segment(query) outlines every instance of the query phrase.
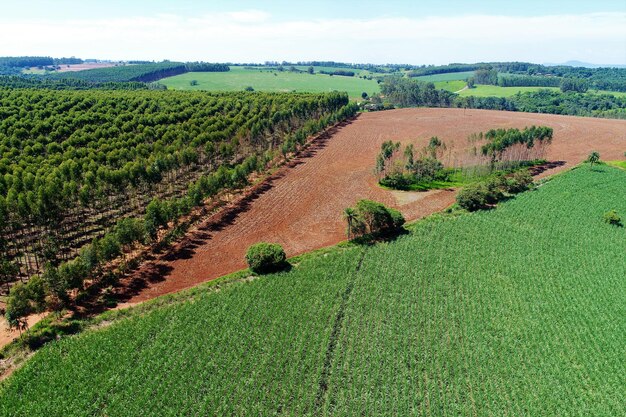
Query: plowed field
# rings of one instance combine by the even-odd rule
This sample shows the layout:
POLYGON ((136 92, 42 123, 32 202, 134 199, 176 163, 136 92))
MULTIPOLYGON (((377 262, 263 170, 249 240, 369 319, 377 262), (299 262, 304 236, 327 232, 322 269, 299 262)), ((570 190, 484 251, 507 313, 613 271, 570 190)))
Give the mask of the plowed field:
POLYGON ((248 246, 259 241, 282 243, 289 257, 345 240, 342 210, 363 198, 373 199, 400 209, 408 220, 414 220, 443 209, 454 202, 455 190, 436 190, 418 193, 393 192, 384 190, 377 186, 373 170, 375 158, 383 141, 390 140, 415 143, 417 147, 425 146, 431 136, 437 136, 447 144, 451 152, 448 158, 462 157, 468 149, 468 135, 493 128, 544 125, 554 128, 554 139, 547 156, 549 160, 566 162, 558 168, 547 171, 543 175, 549 175, 579 163, 593 150, 599 151, 603 159, 622 159, 626 149, 626 121, 538 114, 456 109, 401 109, 390 111, 362 114, 355 120, 318 139, 305 155, 281 170, 242 199, 206 221, 190 234, 182 243, 167 254, 146 264, 131 279, 146 282, 147 287, 132 297, 130 303, 138 302, 195 285, 245 267, 244 255, 248 246))

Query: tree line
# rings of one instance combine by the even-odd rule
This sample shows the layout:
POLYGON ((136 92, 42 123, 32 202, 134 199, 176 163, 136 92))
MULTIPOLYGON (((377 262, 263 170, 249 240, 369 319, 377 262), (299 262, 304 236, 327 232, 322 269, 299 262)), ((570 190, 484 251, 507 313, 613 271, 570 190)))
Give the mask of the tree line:
POLYGON ((414 79, 395 76, 385 77, 381 85, 381 92, 385 102, 390 105, 402 107, 420 106, 433 107, 453 107, 545 113, 622 119, 626 118, 626 97, 620 97, 610 94, 581 93, 574 91, 563 92, 547 90, 519 93, 508 98, 500 97, 478 97, 472 96, 462 97, 448 91, 436 89, 433 83, 426 83, 414 79))
POLYGON ((433 83, 426 83, 398 76, 390 76, 384 78, 383 82, 380 84, 381 92, 389 102, 395 105, 403 107, 417 106, 438 107, 448 107, 454 102, 454 94, 445 90, 436 89, 433 83))
POLYGON ((229 66, 225 64, 198 62, 189 62, 187 63, 163 61, 165 62, 127 65, 122 65, 103 68, 98 68, 68 73, 55 73, 47 76, 54 79, 71 80, 78 80, 88 82, 102 83, 109 82, 153 82, 158 80, 164 78, 189 72, 225 72, 230 70, 229 66))
POLYGON ((164 85, 156 83, 132 82, 96 82, 70 78, 54 79, 33 75, 2 75, 0 71, 0 88, 21 89, 71 90, 163 90, 167 88, 164 85))
POLYGON ((453 107, 515 111, 596 117, 607 118, 626 119, 626 98, 608 94, 601 94, 570 92, 565 93, 557 91, 541 90, 540 91, 519 93, 508 98, 500 97, 476 97, 472 96, 464 97, 455 97, 453 101, 453 107))

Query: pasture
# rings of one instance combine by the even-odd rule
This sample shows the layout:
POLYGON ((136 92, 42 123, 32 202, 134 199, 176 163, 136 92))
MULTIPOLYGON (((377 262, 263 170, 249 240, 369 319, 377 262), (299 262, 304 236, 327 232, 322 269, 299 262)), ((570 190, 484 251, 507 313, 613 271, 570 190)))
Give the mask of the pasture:
MULTIPOLYGON (((363 92, 370 94, 379 93, 378 83, 374 80, 369 80, 356 77, 334 76, 317 73, 313 74, 283 71, 248 69, 234 65, 229 72, 215 72, 209 73, 191 72, 163 79, 159 81, 170 89, 179 90, 233 91, 242 91, 248 87, 252 87, 255 91, 274 92, 319 92, 346 91, 351 99, 360 99, 363 92), (196 81, 197 85, 191 85, 192 81, 196 81)), ((328 68, 334 70, 341 68, 328 68)))
POLYGON ((1 415, 58 416, 98 415, 119 416, 150 415, 377 415, 618 415, 623 406, 626 369, 623 336, 626 326, 622 300, 626 297, 626 264, 620 261, 626 248, 623 229, 602 222, 602 213, 611 208, 626 213, 625 172, 605 165, 592 170, 587 165, 553 178, 534 191, 524 193, 492 210, 470 214, 438 215, 413 225, 410 233, 391 242, 368 247, 344 246, 296 259, 291 270, 252 279, 236 279, 175 296, 180 301, 161 307, 147 305, 116 320, 117 312, 103 318, 108 325, 44 347, 0 387, 0 411, 1 415))
POLYGON ((545 89, 555 91, 559 91, 559 88, 555 87, 503 87, 492 85, 477 85, 473 88, 464 90, 458 93, 461 96, 492 97, 509 97, 518 93, 533 92, 545 89))
POLYGON ((430 82, 447 81, 462 81, 474 75, 474 71, 465 71, 461 72, 454 72, 437 74, 429 75, 414 77, 416 79, 420 81, 430 82))
POLYGON ((462 90, 465 86, 466 88, 466 82, 461 80, 453 80, 451 81, 438 81, 434 82, 434 84, 437 89, 441 89, 453 92, 456 92, 462 90))

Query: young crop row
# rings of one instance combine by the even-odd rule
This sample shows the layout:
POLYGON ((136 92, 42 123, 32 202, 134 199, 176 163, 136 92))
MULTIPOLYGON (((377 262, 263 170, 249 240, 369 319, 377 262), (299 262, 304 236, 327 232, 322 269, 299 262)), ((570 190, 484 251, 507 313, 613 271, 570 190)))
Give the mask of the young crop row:
POLYGON ((0 415, 12 415, 17 409, 21 415, 71 416, 86 415, 132 416, 145 415, 173 416, 184 415, 311 415, 328 343, 347 278, 357 265, 352 249, 348 255, 331 254, 320 261, 308 260, 291 271, 273 275, 271 279, 261 279, 228 285, 215 293, 206 293, 191 301, 154 311, 140 320, 124 320, 106 329, 56 343, 45 349, 19 372, 27 385, 20 383, 0 393, 0 415), (56 369, 60 357, 66 365, 56 369))
POLYGON ((113 323, 110 327, 48 345, 0 387, 0 414, 7 415, 233 415, 359 416, 364 415, 555 415, 618 415, 623 406, 626 369, 623 335, 626 331, 623 303, 626 292, 626 264, 622 262, 626 247, 624 229, 603 223, 602 214, 609 209, 626 212, 626 173, 603 166, 593 171, 586 167, 558 176, 535 190, 519 195, 493 210, 455 216, 438 216, 414 225, 410 234, 376 246, 346 248, 300 259, 291 270, 225 286, 218 291, 202 294, 191 300, 113 323))
POLYGON ((554 179, 535 191, 522 194, 492 212, 481 212, 444 221, 418 224, 410 238, 369 250, 355 283, 329 385, 327 415, 617 415, 623 404, 625 377, 623 334, 626 329, 623 312, 626 240, 623 229, 604 225, 601 213, 612 207, 626 212, 626 176, 614 169, 596 173, 582 168, 554 179))

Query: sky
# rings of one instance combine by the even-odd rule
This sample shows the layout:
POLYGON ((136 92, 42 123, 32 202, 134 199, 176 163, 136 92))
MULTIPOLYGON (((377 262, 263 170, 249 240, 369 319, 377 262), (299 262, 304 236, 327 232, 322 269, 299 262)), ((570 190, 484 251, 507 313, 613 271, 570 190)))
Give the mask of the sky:
POLYGON ((626 0, 563 1, 535 0, 410 0, 406 1, 382 0, 257 1, 241 0, 218 1, 182 0, 38 0, 22 1, 0 0, 0 56, 40 55, 57 57, 66 56, 112 60, 164 60, 223 62, 247 62, 328 60, 356 63, 446 64, 453 62, 524 61, 539 63, 558 63, 575 60, 597 64, 626 65, 626 0))

